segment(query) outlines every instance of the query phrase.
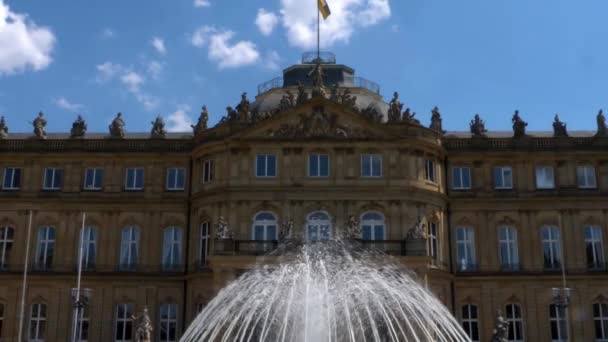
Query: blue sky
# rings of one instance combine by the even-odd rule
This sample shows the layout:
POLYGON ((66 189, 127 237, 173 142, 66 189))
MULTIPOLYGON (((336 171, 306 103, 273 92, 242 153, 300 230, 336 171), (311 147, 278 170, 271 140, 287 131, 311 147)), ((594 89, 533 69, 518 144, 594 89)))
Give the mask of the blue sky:
MULTIPOLYGON (((29 123, 41 109, 49 121, 47 132, 68 131, 77 113, 82 113, 91 131, 107 131, 107 124, 118 111, 123 112, 128 131, 148 131, 154 117, 161 113, 173 130, 181 130, 197 118, 201 104, 209 106, 212 124, 217 121, 228 105, 233 106, 239 101, 241 92, 246 91, 253 97, 258 84, 280 75, 282 69, 297 62, 301 53, 314 48, 315 0, 161 0, 136 1, 0 0, 0 114, 5 115, 11 132, 32 131, 29 123)), ((522 0, 500 1, 474 0, 328 0, 333 15, 323 24, 323 47, 336 53, 338 62, 354 67, 359 75, 379 83, 386 100, 396 90, 422 121, 428 125, 431 107, 438 105, 444 119, 444 127, 450 130, 468 130, 468 121, 479 112, 490 130, 509 130, 512 111, 519 109, 530 130, 550 130, 554 114, 558 113, 571 130, 595 129, 595 116, 599 108, 608 108, 608 27, 605 23, 608 1, 522 0)))

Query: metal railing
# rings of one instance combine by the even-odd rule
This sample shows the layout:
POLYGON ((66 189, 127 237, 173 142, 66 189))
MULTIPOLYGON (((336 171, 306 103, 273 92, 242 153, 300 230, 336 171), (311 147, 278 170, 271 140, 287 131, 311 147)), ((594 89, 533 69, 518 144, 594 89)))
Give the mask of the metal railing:
POLYGON ((269 91, 273 89, 282 88, 283 86, 283 78, 281 77, 277 77, 263 83, 259 84, 257 88, 258 94, 259 95, 269 91))
POLYGON ((366 89, 374 93, 379 94, 380 94, 380 85, 372 81, 366 79, 362 77, 355 77, 354 80, 354 87, 357 88, 361 88, 366 89))
POLYGON ((302 64, 318 64, 316 63, 325 64, 336 64, 336 57, 334 53, 326 51, 322 51, 318 53, 315 51, 313 52, 305 52, 302 54, 301 61, 302 64))

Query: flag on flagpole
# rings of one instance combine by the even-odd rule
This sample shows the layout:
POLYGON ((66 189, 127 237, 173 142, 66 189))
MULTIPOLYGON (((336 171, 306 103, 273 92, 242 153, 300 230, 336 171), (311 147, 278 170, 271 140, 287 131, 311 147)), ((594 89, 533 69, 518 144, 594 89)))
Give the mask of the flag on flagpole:
POLYGON ((322 15, 324 20, 328 18, 330 16, 331 12, 326 0, 318 0, 318 9, 322 15))

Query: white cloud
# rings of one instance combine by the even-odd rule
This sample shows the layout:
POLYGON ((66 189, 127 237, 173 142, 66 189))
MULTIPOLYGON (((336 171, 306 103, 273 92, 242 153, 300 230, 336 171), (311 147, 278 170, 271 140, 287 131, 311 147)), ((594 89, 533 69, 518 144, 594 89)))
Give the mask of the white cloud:
MULTIPOLYGON (((153 110, 161 103, 160 99, 146 93, 141 90, 141 86, 145 84, 146 80, 141 74, 133 70, 122 65, 109 62, 104 63, 96 66, 97 72, 96 80, 100 83, 103 83, 111 81, 119 81, 129 93, 133 94, 136 100, 147 110, 153 110)), ((154 78, 155 76, 148 65, 148 71, 154 78)), ((159 69, 157 73, 161 73, 159 69)))
MULTIPOLYGON (((390 17, 391 12, 388 0, 333 0, 329 3, 331 11, 330 18, 321 21, 321 45, 325 47, 331 46, 339 42, 347 43, 356 30, 376 24, 390 17)), ((316 21, 317 17, 316 2, 312 1, 290 0, 281 0, 281 15, 282 23, 286 30, 287 37, 290 45, 302 48, 312 48, 316 46, 316 21)))
POLYGON ((146 68, 148 72, 153 79, 158 79, 160 76, 164 68, 162 63, 158 61, 153 60, 149 62, 148 62, 146 66, 146 68))
POLYGON ((151 45, 155 48, 158 53, 162 55, 165 55, 167 52, 163 39, 158 37, 153 37, 151 41, 151 45))
POLYGON ((101 33, 101 38, 104 39, 109 39, 114 38, 116 34, 115 31, 109 28, 104 28, 101 33))
POLYGON ((263 35, 268 36, 272 33, 279 20, 278 16, 275 13, 266 11, 264 8, 260 8, 258 11, 255 23, 260 31, 263 35))
POLYGON ((192 130, 191 126, 193 122, 188 113, 191 109, 191 107, 187 105, 180 105, 175 112, 171 113, 167 118, 167 131, 172 132, 186 132, 192 130))
POLYGON ((115 64, 111 62, 106 62, 96 66, 97 72, 96 80, 101 83, 108 81, 116 77, 120 73, 124 70, 123 66, 119 64, 115 64))
POLYGON ((133 71, 129 71, 120 77, 120 81, 126 86, 129 91, 133 93, 137 93, 140 91, 140 87, 145 81, 145 80, 142 76, 137 73, 133 71))
POLYGON ((193 3, 194 6, 197 7, 209 7, 211 5, 209 0, 194 0, 193 3))
POLYGON ((54 98, 53 103, 60 108, 70 111, 74 112, 84 107, 82 104, 77 104, 69 102, 65 97, 61 97, 56 99, 55 100, 54 98))
POLYGON ((266 53, 264 60, 264 67, 270 70, 271 70, 275 71, 280 69, 280 65, 279 64, 281 59, 280 56, 277 51, 273 50, 266 53))
POLYGON ((27 15, 11 12, 9 6, 5 5, 3 0, 0 1, 0 74, 11 74, 24 71, 29 67, 36 71, 46 68, 52 61, 51 54, 56 41, 55 36, 49 28, 37 26, 33 21, 28 20, 27 15))
POLYGON ((208 58, 217 63, 220 69, 229 68, 234 68, 255 63, 260 60, 260 54, 257 49, 256 45, 252 42, 243 40, 231 43, 231 41, 235 34, 232 30, 217 29, 209 26, 202 26, 194 32, 190 41, 194 46, 201 47, 208 44, 208 58))
POLYGON ((153 110, 158 107, 161 101, 157 98, 148 94, 147 94, 139 92, 135 93, 135 95, 136 100, 147 110, 153 110))

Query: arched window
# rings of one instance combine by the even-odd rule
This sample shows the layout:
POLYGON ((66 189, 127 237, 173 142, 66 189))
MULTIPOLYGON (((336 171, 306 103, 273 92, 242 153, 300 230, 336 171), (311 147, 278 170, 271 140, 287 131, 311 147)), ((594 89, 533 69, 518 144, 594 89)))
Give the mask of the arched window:
POLYGON ((523 322, 521 308, 519 304, 507 304, 505 308, 506 320, 509 324, 508 331, 508 341, 524 341, 523 326, 523 322))
POLYGON ((14 230, 12 227, 7 226, 3 227, 0 227, 0 270, 4 270, 8 268, 10 259, 10 254, 14 241, 14 230))
POLYGON ((471 304, 467 304, 462 306, 462 313, 461 320, 462 326, 465 331, 472 341, 479 341, 479 322, 478 309, 477 305, 471 304))
POLYGON ((385 222, 384 215, 378 212, 367 212, 363 214, 362 213, 360 222, 361 230, 361 236, 362 240, 385 240, 385 222))
POLYGON ((50 226, 44 226, 39 228, 38 233, 37 240, 36 263, 35 265, 37 269, 42 270, 47 270, 51 268, 53 263, 55 242, 55 228, 50 226))
POLYGON ((306 232, 308 240, 329 240, 331 236, 331 232, 332 228, 330 216, 326 212, 322 211, 311 212, 307 217, 306 222, 306 232))
POLYGON ((121 234, 120 264, 120 271, 135 271, 137 264, 138 260, 139 248, 139 238, 140 236, 139 227, 135 226, 128 226, 123 228, 121 234))
POLYGON ((178 227, 171 226, 164 229, 163 234, 163 243, 162 266, 164 271, 177 271, 181 263, 181 255, 182 233, 182 229, 178 227))
POLYGON ((608 304, 604 303, 593 303, 593 315, 595 331, 595 335, 596 341, 608 341, 608 304))
POLYGON ((262 241, 270 241, 278 239, 278 228, 277 219, 275 215, 271 212, 260 212, 254 216, 252 231, 252 236, 253 240, 262 241))

